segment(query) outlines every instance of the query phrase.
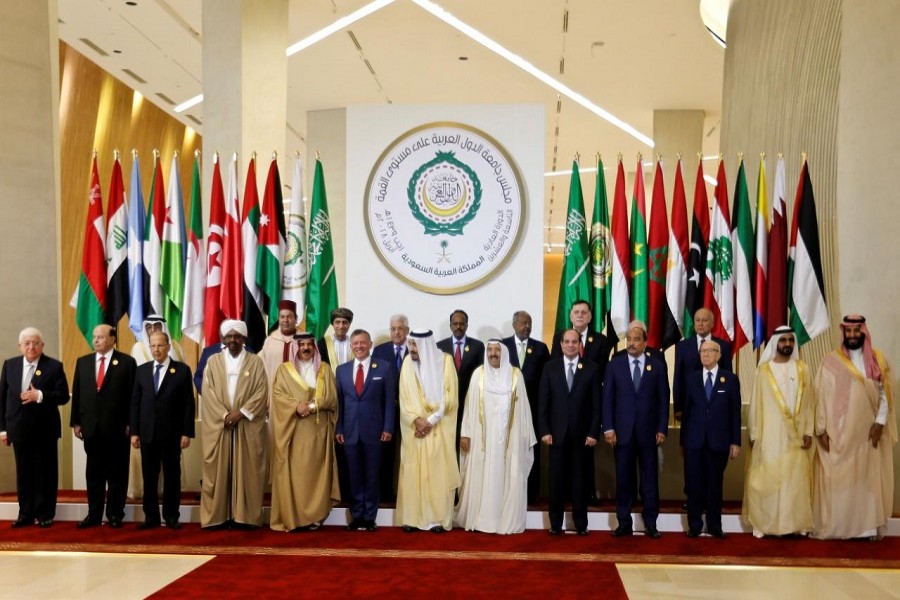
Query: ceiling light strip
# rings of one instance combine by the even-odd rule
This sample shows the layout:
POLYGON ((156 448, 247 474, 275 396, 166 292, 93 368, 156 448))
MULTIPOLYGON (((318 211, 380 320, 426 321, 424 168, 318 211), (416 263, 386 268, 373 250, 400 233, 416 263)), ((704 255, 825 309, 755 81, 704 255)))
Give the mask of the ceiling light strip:
POLYGON ((304 38, 288 47, 285 54, 289 57, 323 40, 338 31, 345 28, 379 10, 395 2, 397 0, 376 0, 351 13, 338 19, 328 26, 304 38))

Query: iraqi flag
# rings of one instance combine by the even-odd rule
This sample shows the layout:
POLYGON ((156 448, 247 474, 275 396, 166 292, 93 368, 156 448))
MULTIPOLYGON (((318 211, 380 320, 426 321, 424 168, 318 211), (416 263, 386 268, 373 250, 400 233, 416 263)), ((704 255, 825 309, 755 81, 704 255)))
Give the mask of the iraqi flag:
POLYGON ((829 320, 825 297, 825 289, 819 240, 818 223, 812 185, 807 163, 804 157, 795 199, 788 267, 790 326, 794 329, 799 346, 806 343, 829 328, 829 320))
POLYGON ((107 298, 106 315, 107 323, 115 326, 128 311, 129 296, 128 257, 128 208, 125 197, 123 178, 120 162, 116 153, 111 176, 109 200, 107 210, 106 238, 107 282, 107 298))

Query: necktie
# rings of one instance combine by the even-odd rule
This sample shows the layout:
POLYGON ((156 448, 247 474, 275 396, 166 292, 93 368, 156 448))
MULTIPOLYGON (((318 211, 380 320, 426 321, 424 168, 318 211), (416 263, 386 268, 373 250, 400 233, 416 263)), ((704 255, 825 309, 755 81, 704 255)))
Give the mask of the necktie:
POLYGON ((289 353, 290 346, 291 342, 284 342, 283 354, 282 358, 282 362, 288 362, 290 358, 289 353))
POLYGON ((153 377, 154 389, 155 393, 158 390, 160 382, 160 372, 163 366, 162 364, 156 364, 153 377))
POLYGON ((705 390, 707 401, 711 399, 713 387, 712 374, 711 372, 707 372, 707 377, 705 385, 705 390))
POLYGON ((398 373, 401 369, 403 360, 403 354, 402 347, 398 346, 395 349, 395 360, 398 373))
POLYGON ((579 351, 579 355, 582 359, 584 357, 585 343, 585 338, 581 338, 581 342, 579 351))
POLYGON ((569 361, 568 365, 568 369, 566 377, 567 385, 569 391, 571 392, 574 376, 574 363, 569 361))
POLYGON ((454 355, 454 359, 455 367, 457 371, 460 369, 461 363, 461 350, 462 342, 458 341, 456 343, 456 347, 454 355))
POLYGON ((22 391, 27 391, 31 384, 35 370, 35 364, 31 362, 26 370, 23 378, 22 387, 22 391))
POLYGON ((364 382, 363 368, 361 362, 357 368, 355 380, 355 387, 357 394, 361 396, 363 390, 364 382))
POLYGON ((633 367, 632 378, 635 392, 639 390, 641 380, 640 361, 637 359, 633 359, 633 367))
POLYGON ((96 385, 98 391, 103 383, 105 375, 105 356, 101 356, 99 360, 99 365, 97 374, 96 379, 96 385))
POLYGON ((526 356, 527 342, 520 342, 518 346, 518 360, 520 369, 524 365, 524 361, 526 356))

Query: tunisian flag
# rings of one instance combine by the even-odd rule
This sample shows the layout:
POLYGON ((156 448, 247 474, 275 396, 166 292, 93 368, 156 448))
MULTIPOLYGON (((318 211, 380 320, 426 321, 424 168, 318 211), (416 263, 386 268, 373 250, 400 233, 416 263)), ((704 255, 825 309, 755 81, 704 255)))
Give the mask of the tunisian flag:
POLYGON ((648 243, 648 268, 649 272, 648 293, 648 345, 658 349, 663 347, 665 315, 667 310, 666 293, 666 279, 667 275, 669 230, 664 189, 663 173, 660 161, 657 159, 652 199, 648 243))
POLYGON ((205 344, 209 345, 220 339, 219 329, 224 317, 221 306, 221 289, 224 258, 224 243, 226 214, 223 187, 221 178, 219 157, 217 152, 214 156, 214 167, 210 200, 210 218, 207 250, 206 283, 204 310, 205 314, 203 332, 205 344))
MULTIPOLYGON (((235 153, 230 167, 227 199, 225 205, 224 248, 224 257, 222 263, 222 281, 220 291, 220 303, 224 318, 241 320, 242 316, 242 299, 243 253, 241 237, 241 227, 238 192, 237 163, 237 154, 235 153)), ((220 333, 216 332, 217 340, 220 333)))

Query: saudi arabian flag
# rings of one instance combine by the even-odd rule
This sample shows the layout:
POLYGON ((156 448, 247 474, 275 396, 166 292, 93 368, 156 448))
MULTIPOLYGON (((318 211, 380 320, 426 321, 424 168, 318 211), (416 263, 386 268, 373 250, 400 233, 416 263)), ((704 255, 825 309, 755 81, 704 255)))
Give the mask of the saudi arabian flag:
POLYGON ((573 161, 569 193, 564 256, 559 288, 555 331, 561 331, 569 327, 569 310, 576 300, 589 301, 591 293, 591 272, 589 268, 589 259, 586 222, 582 191, 577 161, 573 161))
POLYGON ((648 291, 649 283, 646 212, 643 173, 643 165, 639 156, 635 176, 633 200, 630 225, 631 255, 630 265, 631 273, 631 311, 632 319, 640 320, 646 324, 648 320, 648 291))
POLYGON ((598 156, 595 194, 590 239, 591 270, 593 285, 593 304, 594 328, 598 331, 602 331, 605 326, 611 303, 611 234, 609 224, 609 213, 604 170, 602 161, 598 156))
POLYGON ((306 299, 306 330, 317 338, 322 337, 330 324, 330 312, 338 306, 338 297, 332 239, 332 230, 330 224, 322 164, 317 158, 315 168, 310 214, 308 250, 309 254, 309 276, 306 299))

